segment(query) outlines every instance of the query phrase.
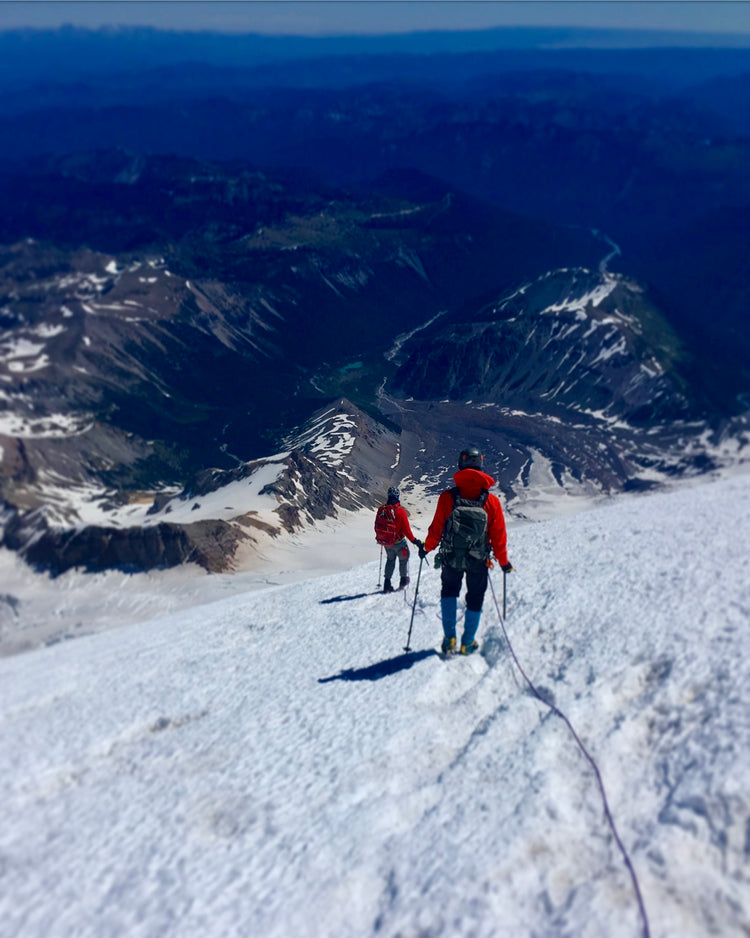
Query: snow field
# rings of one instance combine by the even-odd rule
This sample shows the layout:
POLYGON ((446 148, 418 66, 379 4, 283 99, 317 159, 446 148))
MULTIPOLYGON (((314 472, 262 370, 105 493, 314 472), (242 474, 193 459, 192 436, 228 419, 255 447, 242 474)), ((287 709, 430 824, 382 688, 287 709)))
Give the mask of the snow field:
MULTIPOLYGON (((439 657, 439 574, 424 566, 409 655, 404 650, 418 562, 412 555, 412 587, 404 594, 358 596, 376 589, 378 561, 336 575, 229 598, 178 614, 0 661, 0 797, 7 811, 0 832, 0 936, 51 936, 347 936, 638 936, 643 931, 629 877, 606 824, 594 776, 563 723, 531 695, 512 663, 489 593, 480 629, 481 655, 444 662, 439 657)), ((568 715, 601 769, 615 821, 638 874, 654 938, 741 934, 750 927, 745 831, 750 809, 750 729, 748 711, 750 578, 744 549, 750 529, 750 478, 742 477, 659 495, 626 498, 576 516, 511 528, 508 630, 515 652, 534 683, 568 715)), ((499 602, 503 575, 493 572, 499 602)))
MULTIPOLYGON (((54 643, 164 617, 189 608, 193 617, 198 614, 197 607, 231 596, 338 572, 347 563, 353 565, 368 562, 374 552, 372 512, 368 511, 342 512, 338 519, 326 519, 307 529, 277 539, 268 539, 257 549, 238 553, 238 573, 210 574, 196 565, 187 564, 174 568, 129 574, 114 570, 91 573, 73 570, 54 578, 33 571, 12 551, 0 549, 0 604, 0 658, 54 643)), ((247 490, 252 494, 252 478, 247 490)))

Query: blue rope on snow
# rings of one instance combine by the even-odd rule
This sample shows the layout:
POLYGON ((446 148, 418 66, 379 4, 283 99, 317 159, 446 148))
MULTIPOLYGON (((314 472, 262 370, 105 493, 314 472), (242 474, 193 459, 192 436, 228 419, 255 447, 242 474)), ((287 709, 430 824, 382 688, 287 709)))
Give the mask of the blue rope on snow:
POLYGON ((506 629, 503 615, 500 610, 496 595, 492 578, 488 577, 497 613, 504 636, 516 666, 535 697, 544 704, 566 724, 578 746, 594 772, 603 804, 605 816, 615 841, 621 853, 632 882, 642 922, 644 938, 650 938, 650 930, 648 918, 638 880, 632 861, 618 833, 609 805, 600 770, 577 733, 568 717, 554 704, 542 696, 524 670, 513 648, 506 629))

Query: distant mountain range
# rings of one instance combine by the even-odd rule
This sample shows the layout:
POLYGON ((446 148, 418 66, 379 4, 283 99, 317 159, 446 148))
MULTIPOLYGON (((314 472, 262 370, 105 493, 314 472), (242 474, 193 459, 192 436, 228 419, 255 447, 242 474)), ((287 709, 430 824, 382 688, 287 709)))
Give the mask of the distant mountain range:
MULTIPOLYGON (((74 33, 71 39, 100 50, 97 79, 73 78, 62 64, 54 80, 17 87, 0 102, 0 190, 8 214, 0 231, 3 241, 39 234, 34 226, 41 203, 60 201, 38 181, 50 170, 52 189, 59 160, 119 148, 135 156, 174 155, 187 159, 237 161, 265 172, 293 172, 303 189, 347 188, 370 194, 384 173, 416 169, 483 203, 558 225, 575 225, 604 231, 622 247, 617 268, 652 285, 667 316, 695 349, 713 351, 706 365, 725 405, 747 390, 746 362, 750 356, 750 332, 743 312, 747 274, 742 265, 750 200, 750 132, 747 107, 750 49, 627 49, 499 50, 461 54, 336 56, 227 64, 233 54, 231 40, 204 36, 207 47, 226 50, 224 60, 203 52, 196 61, 184 60, 191 42, 134 70, 104 60, 103 50, 118 37, 74 33), (715 298, 715 315, 705 316, 705 303, 715 298)), ((80 222, 70 207, 59 213, 58 232, 74 242, 80 222)), ((113 208, 133 193, 121 187, 97 193, 102 205, 114 198, 113 208)), ((85 157, 80 181, 92 183, 98 172, 85 157)), ((154 34, 153 50, 177 40, 154 34)), ((172 213, 173 233, 180 230, 180 213, 172 213)), ((27 55, 43 37, 30 36, 27 55)), ((82 53, 82 62, 94 63, 93 53, 82 53)), ((50 43, 65 43, 56 33, 47 37, 50 43)))
POLYGON ((0 31, 0 79, 9 78, 17 83, 79 81, 117 72, 129 76, 151 69, 188 63, 230 68, 295 68, 310 60, 359 58, 366 77, 373 62, 379 76, 393 77, 383 60, 399 61, 397 76, 402 79, 404 67, 414 69, 414 59, 446 59, 500 54, 510 60, 510 67, 545 68, 549 62, 580 62, 582 55, 604 64, 602 70, 612 71, 611 54, 631 56, 643 71, 644 63, 654 63, 649 68, 694 81, 697 75, 725 74, 733 69, 732 59, 750 47, 750 33, 739 34, 686 31, 525 27, 451 31, 423 31, 404 34, 316 36, 294 36, 163 31, 150 28, 124 27, 96 30, 68 27, 55 30, 16 29, 0 31), (685 62, 684 49, 691 50, 690 63, 685 62), (653 49, 660 53, 655 58, 647 55, 653 49))
MULTIPOLYGON (((0 168, 0 477, 5 543, 46 567, 154 566, 192 559, 218 570, 260 536, 275 536, 339 511, 373 503, 392 480, 428 495, 449 477, 454 453, 470 438, 482 444, 513 510, 534 517, 548 499, 652 485, 743 461, 750 397, 749 248, 750 153, 742 69, 750 73, 750 50, 624 50, 605 56, 595 50, 412 56, 288 60, 229 67, 206 56, 200 70, 164 53, 151 70, 119 71, 125 60, 86 60, 101 73, 94 82, 63 68, 56 83, 27 83, 19 96, 0 105, 4 152, 0 168), (234 493, 219 509, 210 492, 234 493)), ((67 39, 104 50, 113 37, 72 34, 67 39)), ((7 47, 44 38, 0 35, 7 47)))

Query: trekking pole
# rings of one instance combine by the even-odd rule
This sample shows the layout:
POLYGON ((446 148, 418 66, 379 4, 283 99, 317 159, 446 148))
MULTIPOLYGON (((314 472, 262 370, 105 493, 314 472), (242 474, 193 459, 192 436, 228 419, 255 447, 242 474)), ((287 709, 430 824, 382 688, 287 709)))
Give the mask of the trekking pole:
POLYGON ((378 583, 377 585, 379 589, 381 586, 381 579, 382 561, 383 551, 383 547, 381 544, 380 559, 379 572, 378 579, 378 583))
POLYGON ((505 570, 503 570, 503 620, 507 619, 506 618, 506 593, 507 589, 506 585, 507 579, 507 574, 505 570))
POLYGON ((407 639, 407 644, 403 647, 406 652, 410 651, 410 638, 412 633, 412 629, 419 587, 422 565, 424 557, 420 557, 420 562, 418 570, 417 582, 416 582, 414 599, 412 609, 410 624, 407 639))

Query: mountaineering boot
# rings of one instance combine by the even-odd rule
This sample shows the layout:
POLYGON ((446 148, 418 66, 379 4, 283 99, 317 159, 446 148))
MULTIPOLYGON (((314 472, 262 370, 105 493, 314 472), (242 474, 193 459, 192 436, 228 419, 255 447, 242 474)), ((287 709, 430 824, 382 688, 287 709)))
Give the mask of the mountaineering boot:
POLYGON ((448 642, 451 648, 455 649, 457 611, 457 597, 441 597, 441 616, 444 635, 443 650, 446 642, 448 642))
POLYGON ((390 579, 385 579, 383 587, 383 593, 390 593, 395 591, 391 583, 390 579))
POLYGON ((463 634, 461 640, 461 654, 470 654, 474 652, 478 649, 478 644, 475 640, 475 636, 478 628, 481 615, 481 611, 476 611, 467 609, 465 614, 463 634))
POLYGON ((460 655, 468 655, 472 654, 477 651, 479 646, 477 641, 473 641, 468 645, 462 644, 460 648, 460 655))
POLYGON ((399 590, 403 590, 410 582, 410 578, 407 576, 402 576, 400 579, 399 590))
POLYGON ((442 654, 447 655, 454 654, 456 650, 456 641, 455 637, 450 637, 452 638, 445 637, 442 642, 441 649, 442 654))

